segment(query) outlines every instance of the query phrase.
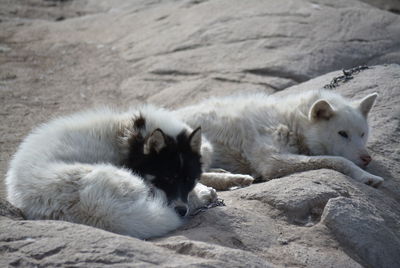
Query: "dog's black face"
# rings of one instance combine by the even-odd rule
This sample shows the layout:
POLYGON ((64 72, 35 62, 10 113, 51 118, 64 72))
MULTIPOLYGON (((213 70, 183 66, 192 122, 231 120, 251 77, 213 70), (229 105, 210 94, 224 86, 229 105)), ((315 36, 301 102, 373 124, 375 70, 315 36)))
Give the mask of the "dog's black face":
POLYGON ((125 162, 124 165, 150 182, 159 189, 165 192, 168 202, 174 206, 178 214, 182 216, 187 215, 187 209, 188 195, 193 189, 201 175, 201 157, 200 153, 201 139, 201 130, 199 128, 190 133, 183 131, 176 137, 171 137, 165 134, 161 129, 157 129, 152 133, 146 137, 132 139, 130 151, 128 158, 125 162))
POLYGON ((167 145, 158 152, 154 151, 148 155, 149 165, 144 166, 143 170, 147 177, 154 176, 151 181, 156 187, 163 190, 166 194, 169 201, 176 200, 180 200, 184 203, 187 203, 187 198, 190 191, 192 191, 201 174, 201 165, 199 152, 194 151, 190 144, 192 135, 188 136, 186 133, 182 133, 177 136, 176 141, 169 137, 165 137, 167 145))

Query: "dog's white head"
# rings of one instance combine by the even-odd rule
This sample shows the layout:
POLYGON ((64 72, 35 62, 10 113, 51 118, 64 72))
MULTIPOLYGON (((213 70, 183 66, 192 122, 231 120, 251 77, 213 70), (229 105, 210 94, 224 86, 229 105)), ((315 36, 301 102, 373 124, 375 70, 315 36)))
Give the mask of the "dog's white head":
POLYGON ((369 131, 367 120, 367 116, 373 105, 378 94, 373 93, 360 100, 353 102, 349 102, 342 98, 323 98, 314 102, 308 112, 309 127, 305 131, 305 136, 311 153, 315 155, 328 155, 341 156, 346 158, 358 165, 364 167, 368 165, 372 159, 368 153, 366 147, 369 131))

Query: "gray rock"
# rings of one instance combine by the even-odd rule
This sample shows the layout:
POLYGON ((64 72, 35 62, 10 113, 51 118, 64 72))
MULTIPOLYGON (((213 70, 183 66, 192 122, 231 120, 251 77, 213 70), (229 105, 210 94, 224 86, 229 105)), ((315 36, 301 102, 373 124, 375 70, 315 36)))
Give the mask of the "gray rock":
POLYGON ((15 207, 7 201, 1 198, 0 199, 0 217, 6 217, 10 219, 17 220, 21 220, 25 219, 23 215, 21 210, 15 207))
POLYGON ((339 173, 326 170, 320 170, 291 175, 281 179, 276 179, 271 181, 264 187, 255 192, 245 188, 241 193, 241 198, 252 200, 257 200, 270 205, 282 211, 285 215, 290 223, 307 226, 311 226, 319 222, 320 217, 327 202, 332 198, 340 196, 349 196, 347 189, 342 185, 327 185, 338 180, 342 179, 343 175, 339 173), (331 181, 327 182, 326 177, 331 181))
POLYGON ((244 261, 254 267, 271 267, 268 263, 247 252, 194 242, 183 242, 184 238, 174 246, 167 244, 160 247, 148 242, 129 237, 118 235, 87 226, 58 221, 13 221, 2 218, 0 222, 0 267, 56 267, 60 266, 77 267, 97 267, 101 266, 124 267, 188 267, 192 266, 201 267, 238 267, 244 261))
POLYGON ((376 207, 373 206, 372 202, 367 202, 364 200, 360 200, 341 197, 329 199, 322 217, 322 222, 328 226, 338 240, 352 251, 357 253, 365 262, 368 266, 377 267, 400 267, 400 240, 399 233, 392 230, 386 226, 385 221, 379 214, 376 207))
MULTIPOLYGON (((320 88, 342 73, 338 70, 364 64, 400 63, 400 16, 356 0, 322 1, 250 1, 230 0, 208 1, 111 1, 101 0, 44 2, 40 0, 0 1, 0 46, 10 48, 1 53, 0 77, 13 77, 0 80, 1 117, 0 132, 0 172, 4 178, 9 159, 22 139, 32 127, 55 116, 105 104, 121 108, 146 101, 169 107, 183 106, 211 96, 221 96, 240 91, 261 91, 278 94, 320 88)), ((367 171, 384 177, 385 183, 376 190, 334 171, 322 170, 300 173, 230 192, 218 193, 228 206, 214 208, 190 218, 184 226, 164 237, 145 241, 114 234, 86 226, 57 221, 25 221, 18 209, 0 200, 0 266, 41 266, 120 267, 138 266, 191 267, 371 267, 398 266, 397 252, 400 229, 400 151, 399 142, 400 99, 399 95, 400 65, 393 64, 376 66, 354 75, 352 79, 334 89, 351 98, 378 91, 379 98, 369 117, 372 129, 369 148, 374 159, 367 171)), ((383 1, 364 0, 385 9, 397 9, 390 0, 384 0, 390 7, 383 6, 383 1)), ((0 185, 0 196, 4 198, 4 187, 0 185)))
POLYGON ((374 6, 378 7, 378 8, 392 12, 396 14, 400 14, 400 2, 396 0, 362 0, 362 1, 374 6))

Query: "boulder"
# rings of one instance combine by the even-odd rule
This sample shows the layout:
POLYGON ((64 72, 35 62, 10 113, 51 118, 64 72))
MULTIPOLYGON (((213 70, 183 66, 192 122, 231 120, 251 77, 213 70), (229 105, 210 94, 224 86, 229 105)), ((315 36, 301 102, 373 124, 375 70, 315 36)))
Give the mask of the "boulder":
POLYGON ((373 203, 362 199, 356 199, 341 197, 329 199, 322 216, 322 222, 330 228, 337 239, 344 245, 351 249, 371 267, 396 267, 400 266, 400 239, 398 230, 389 228, 373 203))
POLYGON ((186 266, 227 267, 239 266, 241 261, 246 261, 254 267, 272 267, 258 257, 249 253, 231 249, 226 249, 202 244, 190 243, 185 246, 188 250, 175 253, 174 249, 157 246, 150 242, 142 241, 134 238, 118 235, 87 226, 58 221, 13 221, 0 217, 0 252, 1 256, 0 263, 2 267, 97 267, 105 266, 118 267, 179 267, 186 266), (197 254, 187 254, 192 250, 197 254), (201 254, 201 250, 207 253, 201 254))
MULTIPOLYGON (((182 227, 166 236, 145 241, 108 232, 87 226, 58 221, 26 221, 19 210, 1 198, 0 203, 0 266, 44 267, 51 266, 97 267, 101 266, 128 267, 132 266, 199 267, 395 267, 400 265, 400 146, 400 98, 399 93, 400 75, 400 20, 395 3, 389 0, 342 0, 329 2, 321 0, 254 1, 226 0, 144 1, 103 0, 67 1, 0 1, 0 94, 2 123, 0 127, 0 172, 3 179, 11 156, 31 128, 56 116, 95 106, 107 105, 122 108, 144 102, 150 102, 170 108, 180 107, 213 96, 221 96, 234 93, 259 91, 276 94, 320 88, 343 74, 341 69, 366 64, 370 67, 344 79, 331 89, 355 99, 376 91, 380 95, 368 118, 372 129, 368 147, 374 159, 367 170, 386 179, 383 185, 376 189, 360 183, 333 170, 317 170, 295 174, 233 191, 218 193, 227 205, 210 209, 189 218, 182 227)), ((0 197, 6 198, 4 186, 0 184, 0 197)))

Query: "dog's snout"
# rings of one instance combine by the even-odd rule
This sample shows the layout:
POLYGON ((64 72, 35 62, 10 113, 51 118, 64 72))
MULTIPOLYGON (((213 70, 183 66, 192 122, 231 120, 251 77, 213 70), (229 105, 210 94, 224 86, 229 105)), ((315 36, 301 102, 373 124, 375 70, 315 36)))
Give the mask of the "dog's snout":
POLYGON ((185 206, 177 206, 176 205, 175 210, 179 216, 180 215, 182 217, 186 216, 188 212, 188 208, 185 206))
POLYGON ((368 154, 364 154, 366 155, 361 155, 360 158, 365 166, 366 166, 370 163, 372 159, 370 155, 368 154))

